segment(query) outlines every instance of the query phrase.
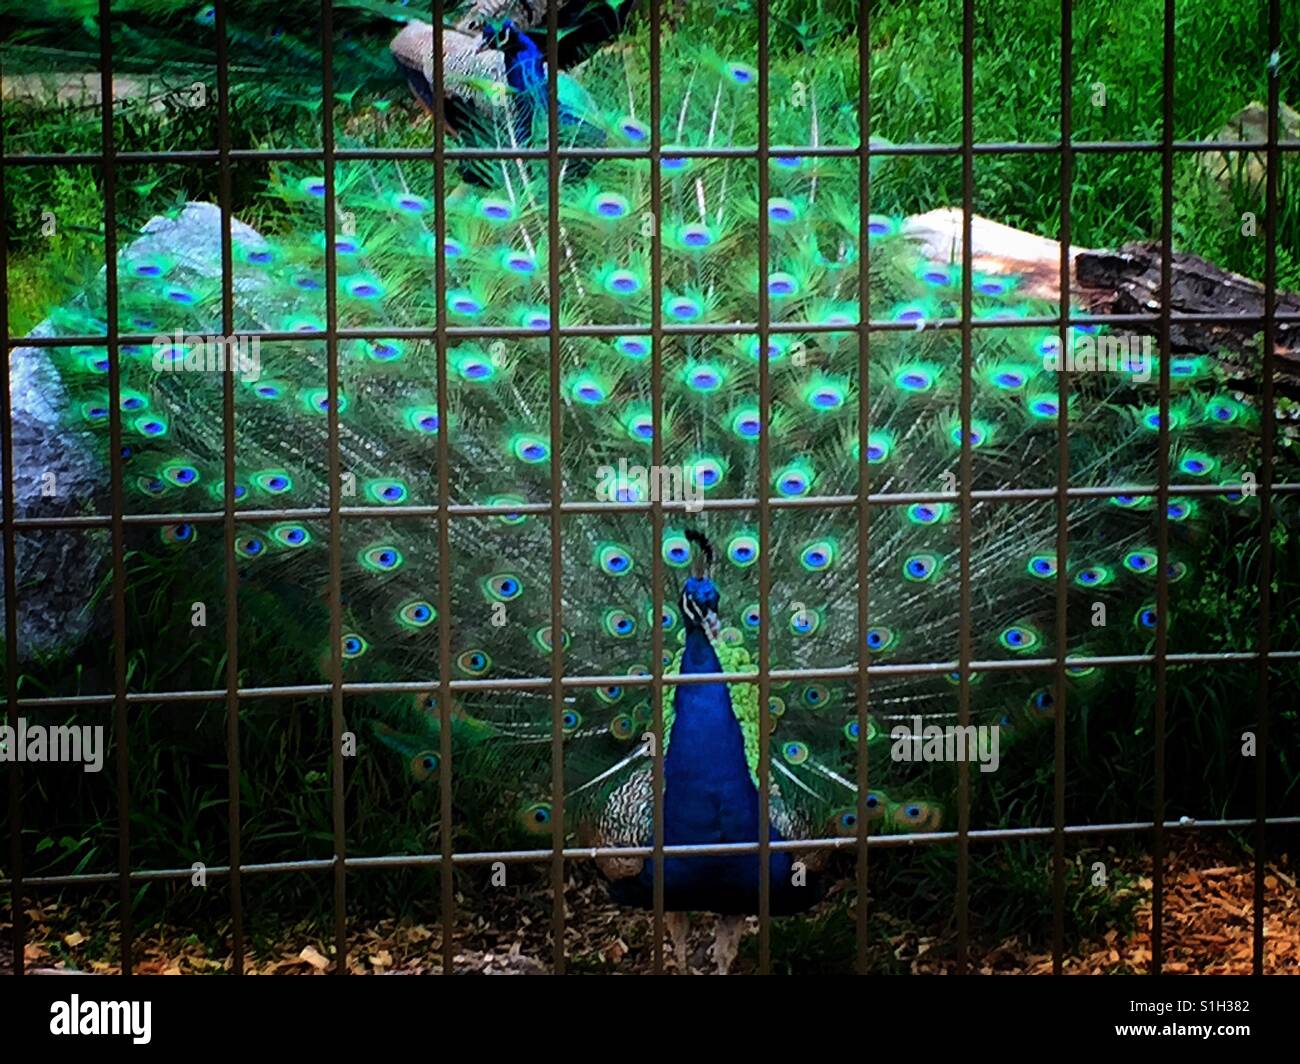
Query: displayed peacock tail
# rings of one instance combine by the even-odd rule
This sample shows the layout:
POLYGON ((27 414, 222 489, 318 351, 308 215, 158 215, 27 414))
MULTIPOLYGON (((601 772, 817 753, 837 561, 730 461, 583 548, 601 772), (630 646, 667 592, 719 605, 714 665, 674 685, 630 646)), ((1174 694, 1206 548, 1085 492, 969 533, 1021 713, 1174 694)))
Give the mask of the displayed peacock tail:
MULTIPOLYGON (((892 754, 898 724, 957 722, 959 622, 962 341, 960 264, 920 257, 900 218, 861 212, 857 159, 808 150, 856 140, 856 115, 844 98, 773 87, 766 200, 754 159, 697 155, 758 141, 754 67, 710 53, 675 50, 665 57, 662 157, 566 161, 557 202, 550 202, 544 159, 501 160, 476 169, 437 198, 431 161, 345 161, 331 174, 285 162, 264 192, 285 222, 272 237, 234 230, 234 326, 289 336, 236 349, 237 501, 241 510, 301 511, 329 504, 328 302, 337 301, 340 459, 344 506, 367 509, 342 521, 343 672, 347 683, 404 681, 427 689, 362 699, 380 722, 369 734, 399 753, 417 782, 438 776, 438 535, 433 517, 441 472, 450 486, 452 680, 451 716, 457 771, 492 779, 509 820, 523 830, 550 832, 550 695, 545 686, 493 689, 492 682, 549 677, 558 642, 566 675, 600 681, 568 688, 563 712, 567 806, 583 839, 644 845, 651 829, 649 676, 653 626, 663 627, 667 675, 683 672, 689 627, 681 597, 708 539, 718 624, 709 639, 723 673, 755 673, 760 619, 766 613, 773 670, 820 669, 828 678, 772 682, 772 827, 783 838, 856 833, 855 759, 869 745, 871 831, 922 832, 945 824, 956 768, 892 754), (557 466, 565 504, 558 533, 563 628, 551 627, 551 478, 557 466), (770 596, 760 600, 758 497, 771 499, 770 596), (760 362, 770 367, 769 477, 760 482, 760 362), (656 420, 650 376, 655 305, 662 319, 663 412, 656 420), (871 676, 867 733, 860 732, 854 678, 862 650, 879 669, 871 676), (438 415, 435 322, 448 323, 446 421, 438 415), (863 475, 874 497, 866 560, 859 559, 856 496, 863 475), (554 326, 561 335, 561 391, 551 391, 549 341, 554 326), (655 542, 647 508, 655 498, 668 504, 663 540, 655 542), (869 376, 860 377, 859 319, 870 316, 869 376), (774 328, 763 351, 755 327, 764 290, 774 328), (652 565, 657 551, 669 576, 655 616, 652 565), (327 181, 338 208, 332 249, 325 242, 327 181), (869 625, 858 627, 859 572, 869 581, 869 625), (655 233, 662 238, 662 290, 650 277, 655 233), (869 265, 870 308, 859 304, 859 274, 869 265), (561 405, 562 435, 549 435, 552 405, 561 405), (438 468, 438 441, 445 433, 451 465, 438 468), (559 291, 552 301, 547 276, 558 257, 559 291), (860 404, 869 404, 869 434, 858 435, 860 404), (651 214, 652 182, 660 183, 661 217, 651 214), (559 243, 547 241, 552 212, 559 212, 559 243), (438 256, 446 263, 446 292, 435 285, 438 256), (435 243, 436 212, 444 212, 446 241, 435 243)), ((971 276, 971 642, 971 723, 1000 727, 1001 755, 1055 713, 1051 671, 1027 665, 1054 656, 1059 365, 1071 354, 1068 535, 1069 689, 1103 713, 1107 680, 1086 658, 1147 652, 1156 634, 1157 497, 1130 489, 1158 481, 1159 356, 1129 337, 1076 327, 1063 354, 1056 329, 1014 324, 1057 308, 1028 299, 1012 274, 971 276)), ((220 258, 143 234, 117 260, 121 361, 128 511, 167 514, 222 507, 222 382, 222 328, 220 258)), ((1172 479, 1213 489, 1168 497, 1171 598, 1186 588, 1199 530, 1219 512, 1255 506, 1246 478, 1257 413, 1226 387, 1212 358, 1176 355, 1169 363, 1172 479)), ((276 605, 259 622, 275 645, 240 655, 250 684, 329 675, 328 521, 290 516, 240 522, 236 544, 241 584, 276 605)), ((648 148, 651 128, 617 66, 597 59, 562 85, 560 147, 648 148)), ((545 85, 530 37, 503 43, 500 77, 476 85, 492 122, 479 132, 503 145, 545 143, 545 85)), ((185 600, 221 601, 221 526, 177 522, 135 544, 138 558, 173 572, 185 600)), ((107 437, 107 350, 96 346, 48 349, 70 394, 69 429, 107 437)), ((754 789, 759 788, 757 683, 724 683, 754 789)), ((51 317, 55 335, 104 334, 107 318, 103 278, 51 317)), ((663 696, 668 757, 682 706, 671 683, 663 696)))

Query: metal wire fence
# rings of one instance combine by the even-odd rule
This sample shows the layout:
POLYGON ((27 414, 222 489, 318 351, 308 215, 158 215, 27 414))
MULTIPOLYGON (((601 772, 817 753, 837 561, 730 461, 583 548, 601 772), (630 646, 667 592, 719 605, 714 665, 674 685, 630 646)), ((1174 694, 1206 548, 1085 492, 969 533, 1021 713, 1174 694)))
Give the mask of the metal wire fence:
MULTIPOLYGON (((1177 154, 1223 147, 1220 142, 1174 138, 1175 0, 1164 2, 1163 135, 1159 141, 1074 141, 1073 136, 1073 0, 1062 0, 1060 28, 1060 138, 1036 143, 974 141, 975 0, 962 0, 962 137, 960 143, 877 145, 870 140, 871 3, 859 2, 858 145, 800 147, 803 155, 858 160, 860 231, 866 233, 871 201, 870 161, 881 156, 955 156, 962 166, 961 315, 926 327, 959 332, 961 344, 960 472, 957 491, 873 493, 866 462, 854 495, 702 500, 704 510, 754 510, 759 517, 759 601, 768 601, 772 584, 769 544, 773 510, 852 509, 857 516, 857 623, 865 633, 870 603, 868 534, 877 509, 925 501, 957 504, 960 522, 960 636, 956 660, 906 664, 871 663, 860 637, 856 665, 792 670, 772 669, 767 611, 758 626, 759 780, 771 779, 771 687, 786 680, 835 679, 854 683, 860 732, 866 735, 873 679, 897 675, 957 674, 959 723, 969 725, 971 676, 1006 669, 1052 673, 1055 703, 1052 826, 971 830, 969 764, 959 761, 957 830, 911 835, 867 835, 868 746, 857 746, 857 828, 853 836, 770 842, 768 789, 760 786, 759 842, 667 847, 664 837, 664 685, 755 679, 752 674, 664 675, 664 631, 655 624, 649 676, 565 675, 563 646, 556 640, 549 677, 451 679, 450 522, 505 512, 545 514, 550 519, 550 625, 563 630, 561 518, 574 513, 648 513, 658 543, 666 516, 687 504, 656 497, 647 504, 565 500, 559 462, 551 462, 549 503, 494 505, 452 503, 448 434, 438 433, 438 503, 404 507, 400 519, 436 523, 439 572, 437 679, 381 683, 343 682, 340 532, 345 521, 393 513, 379 506, 343 506, 339 449, 339 342, 380 337, 378 330, 339 327, 336 288, 336 163, 357 160, 431 160, 436 202, 443 203, 449 160, 545 159, 550 203, 558 203, 561 167, 567 159, 642 159, 657 173, 663 156, 661 79, 664 17, 662 0, 649 0, 650 136, 646 150, 560 147, 558 135, 558 3, 546 4, 549 145, 544 149, 447 148, 444 123, 435 121, 430 149, 339 148, 335 138, 334 14, 330 0, 320 0, 322 148, 254 150, 231 146, 228 0, 215 2, 218 142, 215 151, 118 151, 114 131, 112 4, 100 0, 101 147, 96 153, 0 153, 0 200, 7 170, 17 166, 98 165, 103 181, 108 337, 64 336, 40 340, 41 347, 109 346, 110 513, 42 518, 16 517, 10 377, 0 383, 3 447, 6 710, 13 728, 22 709, 113 707, 118 830, 117 872, 23 877, 21 771, 9 772, 10 853, 14 972, 24 969, 24 891, 38 888, 117 883, 119 892, 121 970, 132 972, 132 886, 190 877, 192 868, 138 869, 131 863, 128 710, 132 705, 224 701, 228 752, 228 863, 207 866, 208 875, 229 878, 234 972, 245 971, 244 877, 308 871, 333 874, 335 973, 348 972, 346 902, 349 871, 437 866, 440 874, 443 972, 456 970, 455 868, 500 862, 550 863, 554 971, 565 969, 565 863, 615 856, 651 857, 654 869, 653 970, 663 971, 665 856, 758 852, 760 863, 759 968, 771 970, 771 853, 847 848, 856 854, 856 965, 868 971, 868 879, 870 853, 879 848, 956 844, 957 967, 966 972, 970 959, 970 849, 972 841, 1052 840, 1053 972, 1061 973, 1065 948, 1066 841, 1077 837, 1147 833, 1153 858, 1151 972, 1163 965, 1164 856, 1170 831, 1254 829, 1253 968, 1263 972, 1266 830, 1300 824, 1300 816, 1270 816, 1265 804, 1271 665, 1300 657, 1272 647, 1273 506, 1278 496, 1300 493, 1300 483, 1275 482, 1274 353, 1280 324, 1300 320, 1277 310, 1278 169, 1282 153, 1300 146, 1280 139, 1278 58, 1281 47, 1281 0, 1268 0, 1268 127, 1265 141, 1233 142, 1234 151, 1263 151, 1266 160, 1264 314, 1175 314, 1171 308, 1174 161, 1177 154), (226 337, 289 341, 296 333, 236 330, 232 276, 232 173, 236 163, 312 160, 324 164, 330 500, 325 508, 241 509, 236 506, 234 375, 223 375, 224 496, 222 513, 129 514, 123 496, 120 347, 151 339, 121 331, 117 306, 117 198, 119 168, 142 163, 217 165, 221 218, 221 317, 226 337), (545 849, 454 852, 451 830, 442 830, 440 852, 380 857, 347 856, 343 747, 345 698, 433 691, 439 695, 441 823, 452 822, 454 775, 450 695, 459 691, 549 691, 551 703, 552 837, 545 849), (1176 325, 1245 324, 1262 330, 1258 648, 1243 652, 1175 653, 1168 650, 1169 496, 1220 493, 1222 485, 1170 484, 1170 330, 1176 325), (1059 374, 1057 487, 974 490, 971 433, 973 331, 982 328, 1056 328, 1063 348, 1072 325, 1144 325, 1160 334, 1158 483, 1081 487, 1069 485, 1069 370, 1059 374), (1149 820, 1069 825, 1065 818, 1068 501, 1118 493, 1157 499, 1157 616, 1152 653, 1069 658, 1071 666, 1152 667, 1154 678, 1154 789, 1149 820), (225 687, 143 693, 127 691, 125 534, 130 526, 180 523, 221 525, 225 549, 225 687), (17 534, 58 529, 110 530, 114 690, 104 694, 19 698, 17 534), (329 522, 329 682, 273 687, 239 686, 236 522, 316 518, 329 522), (332 858, 242 863, 239 704, 247 700, 328 695, 331 721, 332 858), (1158 313, 1101 315, 1071 313, 1071 196, 1076 156, 1115 153, 1156 153, 1161 161, 1161 278, 1158 313), (616 684, 649 687, 654 708, 653 841, 641 847, 569 847, 564 829, 564 704, 567 691, 616 684), (1056 156, 1060 174, 1060 300, 1056 316, 982 320, 972 314, 972 228, 976 157, 1019 153, 1056 156), (1257 663, 1258 745, 1255 818, 1169 821, 1165 814, 1168 667, 1228 663, 1257 663), (1053 501, 1057 519, 1054 654, 1012 662, 973 658, 971 623, 972 509, 978 501, 1053 501)), ((844 326, 772 322, 767 287, 760 284, 757 321, 722 325, 666 324, 659 299, 651 299, 652 391, 655 424, 663 418, 663 340, 674 335, 754 335, 763 351, 772 335, 843 330, 844 326)), ((758 142, 751 147, 671 148, 674 157, 755 159, 760 203, 769 195, 769 8, 756 5, 758 142)), ((436 343, 438 423, 448 424, 447 347, 454 339, 536 338, 533 328, 451 326, 441 313, 431 328, 382 328, 382 336, 436 343)), ((864 240, 859 276, 859 439, 868 438, 871 337, 913 325, 870 318, 870 249, 864 240)), ((552 395, 560 392, 561 342, 566 337, 620 335, 625 326, 564 326, 553 313, 547 331, 552 395)), ((436 114, 443 110, 443 1, 431 0, 436 114)), ((0 339, 6 354, 30 341, 9 335, 8 276, 0 274, 0 339)), ((770 426, 761 418, 758 484, 770 483, 770 426)), ((663 614, 664 559, 653 553, 653 617, 663 614)), ((662 291, 662 233, 652 234, 651 291, 662 291)), ((560 255, 547 256, 550 306, 560 305, 560 255)), ((759 277, 768 274, 768 216, 759 211, 759 277)), ((769 366, 759 360, 759 409, 773 408, 769 366)), ((550 404, 551 451, 558 454, 564 427, 559 403, 550 404)), ((446 261, 437 255, 436 305, 445 307, 446 261)), ((560 246, 559 211, 548 214, 550 247, 560 246)), ((435 246, 443 247, 447 218, 435 212, 435 246)), ((651 214, 661 216, 661 185, 651 181, 651 214)), ((662 465, 662 437, 654 433, 652 462, 662 465)))

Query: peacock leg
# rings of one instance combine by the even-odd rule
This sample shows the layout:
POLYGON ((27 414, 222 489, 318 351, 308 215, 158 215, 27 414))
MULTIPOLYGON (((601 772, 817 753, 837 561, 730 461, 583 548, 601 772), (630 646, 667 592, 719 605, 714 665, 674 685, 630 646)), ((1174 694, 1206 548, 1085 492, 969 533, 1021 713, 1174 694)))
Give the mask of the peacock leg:
POLYGON ((673 946, 676 969, 681 974, 690 974, 687 960, 689 940, 689 914, 685 912, 666 912, 665 917, 665 923, 673 946))
POLYGON ((716 974, 727 975, 738 953, 740 943, 745 931, 746 917, 742 915, 720 915, 717 919, 713 949, 713 956, 716 968, 716 974))

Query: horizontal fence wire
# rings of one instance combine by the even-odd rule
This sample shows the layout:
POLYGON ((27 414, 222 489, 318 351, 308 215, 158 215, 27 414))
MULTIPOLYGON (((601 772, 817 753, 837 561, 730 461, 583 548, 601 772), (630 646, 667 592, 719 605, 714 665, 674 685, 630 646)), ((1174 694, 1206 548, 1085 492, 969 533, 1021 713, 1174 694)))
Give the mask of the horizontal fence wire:
MULTIPOLYGON (((1163 858, 1166 832, 1255 829, 1253 964, 1263 971, 1265 829, 1300 825, 1300 817, 1268 817, 1265 786, 1270 664, 1300 661, 1300 652, 1271 648, 1272 500, 1300 492, 1300 483, 1273 483, 1275 427, 1273 374, 1279 332, 1300 318, 1277 308, 1277 168, 1284 153, 1300 151, 1300 142, 1279 137, 1280 0, 1269 0, 1268 130, 1265 141, 1183 140, 1173 138, 1174 0, 1165 0, 1162 137, 1158 140, 1074 141, 1071 122, 1073 0, 1062 0, 1061 135, 1057 142, 975 142, 973 124, 974 0, 962 0, 963 131, 960 143, 873 144, 869 136, 870 3, 860 0, 860 143, 773 148, 768 138, 769 11, 759 7, 759 136, 756 145, 663 150, 661 139, 661 1, 649 0, 652 132, 649 150, 559 147, 557 81, 558 4, 547 4, 548 143, 546 149, 448 149, 442 122, 435 119, 432 148, 341 148, 334 143, 332 3, 321 0, 322 144, 320 148, 238 149, 231 147, 226 0, 216 2, 218 110, 217 149, 172 152, 118 151, 114 138, 112 80, 111 0, 99 0, 102 109, 99 152, 8 153, 0 128, 0 200, 12 167, 95 165, 103 170, 107 313, 104 334, 37 338, 9 335, 7 272, 0 275, 0 349, 108 347, 111 445, 109 513, 49 518, 16 517, 11 447, 12 399, 8 373, 0 387, 3 430, 6 719, 16 729, 19 710, 113 707, 119 828, 116 872, 23 876, 21 766, 11 766, 9 817, 12 907, 13 970, 21 974, 26 936, 22 897, 26 888, 118 884, 122 972, 132 970, 132 883, 189 878, 193 870, 131 868, 128 707, 223 700, 227 717, 230 861, 206 872, 232 880, 233 969, 243 972, 242 876, 331 870, 333 875, 335 972, 347 972, 346 876, 349 871, 440 866, 443 972, 452 973, 455 935, 453 868, 501 861, 550 863, 554 970, 565 968, 565 862, 624 856, 650 857, 654 863, 654 969, 663 971, 664 857, 758 853, 760 865, 760 971, 771 964, 770 853, 856 849, 859 900, 855 937, 858 969, 867 968, 867 853, 872 849, 957 844, 958 968, 968 964, 969 844, 1050 837, 1053 844, 1053 971, 1060 974, 1063 953, 1064 841, 1067 837, 1150 833, 1153 853, 1152 971, 1162 968, 1163 858), (865 228, 870 202, 869 162, 873 157, 952 157, 962 159, 962 315, 923 323, 923 330, 958 330, 962 345, 961 475, 957 492, 870 492, 865 471, 854 495, 624 503, 566 501, 557 463, 546 504, 463 505, 450 501, 448 441, 440 434, 437 505, 392 508, 343 505, 339 480, 338 345, 345 340, 397 337, 436 344, 440 421, 447 413, 446 349, 456 339, 548 339, 551 380, 558 387, 562 339, 648 333, 654 348, 653 406, 656 423, 662 414, 661 348, 666 337, 759 334, 760 349, 771 334, 856 332, 861 346, 860 425, 867 425, 867 371, 871 334, 918 330, 916 323, 869 319, 868 249, 860 271, 861 321, 826 324, 772 323, 762 285, 756 322, 680 326, 664 323, 657 303, 649 323, 529 328, 452 326, 441 313, 431 328, 341 328, 334 293, 335 163, 366 160, 431 162, 437 202, 443 199, 447 163, 466 160, 545 160, 551 203, 558 201, 560 167, 565 160, 697 158, 756 160, 761 200, 767 186, 766 160, 784 155, 856 159, 860 168, 860 228, 865 228), (1058 563, 1066 551, 1069 499, 1155 495, 1158 521, 1157 630, 1154 653, 1104 656, 1067 655, 1063 565, 1058 564, 1056 652, 1050 659, 978 660, 972 657, 970 624, 963 622, 957 660, 870 665, 860 650, 854 665, 787 670, 771 668, 766 614, 761 615, 756 672, 673 676, 664 674, 658 627, 650 676, 568 676, 557 646, 550 676, 467 680, 450 679, 450 521, 504 512, 551 515, 552 625, 562 627, 559 519, 568 513, 649 513, 656 533, 671 512, 754 509, 766 544, 773 509, 857 508, 863 545, 872 507, 954 501, 961 519, 961 614, 970 616, 971 517, 976 503, 1050 501, 1056 505, 1058 563), (868 722, 870 678, 943 674, 959 685, 958 721, 968 722, 970 678, 985 672, 1051 670, 1060 706, 1065 706, 1065 664, 1082 667, 1155 666, 1155 813, 1150 821, 1067 825, 1064 812, 1064 713, 1056 715, 1053 820, 1049 827, 970 829, 969 766, 960 765, 957 831, 869 836, 865 833, 866 745, 858 753, 859 819, 852 836, 772 841, 764 829, 769 797, 762 787, 757 843, 666 846, 663 836, 663 686, 757 680, 760 686, 760 780, 770 774, 770 685, 805 679, 841 679, 858 683, 860 727, 868 722), (116 169, 136 163, 217 164, 222 218, 222 320, 228 337, 276 342, 323 342, 328 352, 330 498, 328 507, 246 510, 234 507, 234 383, 227 379, 223 399, 226 483, 222 510, 158 515, 125 512, 121 443, 119 349, 155 338, 120 332, 116 304, 116 169), (1169 497, 1247 491, 1245 484, 1171 484, 1169 472, 1170 331, 1181 324, 1262 327, 1264 337, 1259 650, 1251 652, 1169 653, 1167 644, 1169 497), (1064 343, 1071 326, 1146 326, 1160 334, 1159 474, 1155 485, 1068 485, 1068 371, 1060 379, 1058 482, 1054 487, 978 489, 971 487, 971 344, 975 329, 1051 327, 1064 343), (223 523, 227 571, 226 685, 222 688, 151 692, 128 690, 125 649, 125 528, 180 523, 223 523), (550 849, 455 852, 452 843, 451 692, 549 690, 552 704, 552 794, 556 812, 550 849), (233 326, 230 169, 238 162, 313 161, 326 165, 326 329, 317 333, 238 331, 233 326), (341 532, 343 520, 376 517, 436 521, 439 539, 440 606, 437 679, 378 683, 345 683, 341 663, 341 532), (20 531, 107 527, 111 531, 113 691, 96 694, 19 698, 16 539, 20 531), (437 691, 441 726, 441 852, 379 857, 347 857, 342 748, 344 700, 349 697, 437 691), (315 518, 329 522, 331 656, 328 683, 256 687, 238 685, 235 522, 315 518), (1186 314, 1171 309, 1173 160, 1177 154, 1226 149, 1267 153, 1263 314, 1186 314), (256 863, 241 863, 238 706, 245 699, 331 696, 332 857, 256 863), (562 712, 567 690, 615 685, 651 687, 655 707, 654 838, 649 847, 565 847, 562 712), (1075 155, 1158 153, 1162 170, 1160 311, 1149 314, 1074 314, 1070 305, 1070 193, 1075 155), (975 157, 1017 154, 1059 155, 1061 170, 1061 285, 1059 314, 1010 320, 973 318, 971 279, 975 157), (1254 819, 1164 819, 1167 670, 1170 666, 1258 663, 1259 751, 1254 819)), ((431 0, 438 104, 443 100, 442 0, 431 0)), ((652 283, 662 286, 661 233, 652 237, 652 283)), ((759 275, 768 257, 766 215, 759 212, 759 275)), ((770 409, 769 368, 760 361, 760 409, 770 409)), ((434 290, 440 307, 446 290, 445 262, 438 258, 434 290)), ((760 483, 769 458, 766 418, 759 437, 760 483)), ((559 301, 558 257, 550 257, 551 305, 559 301)), ((558 405, 552 404, 551 442, 556 449, 563 430, 558 405)), ((655 554, 654 606, 662 605, 662 560, 655 554)), ((865 624, 869 589, 860 575, 858 617, 865 624)), ((759 585, 769 588, 768 550, 760 549, 759 585)), ((549 212, 549 240, 559 245, 559 213, 549 212)), ((439 241, 446 222, 440 210, 435 221, 439 241)))

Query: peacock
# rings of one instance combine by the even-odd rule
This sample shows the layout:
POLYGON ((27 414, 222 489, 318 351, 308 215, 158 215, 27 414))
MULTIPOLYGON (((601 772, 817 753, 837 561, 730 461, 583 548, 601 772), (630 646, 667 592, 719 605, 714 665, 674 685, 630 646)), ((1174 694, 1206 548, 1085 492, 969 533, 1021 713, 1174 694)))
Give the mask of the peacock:
MULTIPOLYGON (((806 150, 858 136, 850 100, 773 91, 765 199, 754 159, 694 153, 757 142, 756 68, 703 47, 667 49, 661 156, 566 161, 554 203, 543 161, 516 158, 473 169, 436 200, 431 166, 409 160, 341 160, 330 178, 311 162, 278 162, 263 193, 284 221, 273 234, 232 228, 235 328, 293 338, 223 347, 218 216, 189 206, 207 238, 179 243, 165 225, 123 243, 115 265, 127 512, 168 515, 223 506, 223 379, 236 378, 236 506, 285 514, 327 505, 330 493, 326 262, 336 262, 342 502, 367 509, 341 524, 342 637, 333 648, 326 597, 331 529, 317 517, 241 518, 235 543, 244 625, 253 613, 263 644, 240 654, 244 685, 320 680, 338 650, 346 682, 418 685, 417 694, 357 696, 347 710, 370 718, 369 739, 423 787, 440 776, 438 539, 428 519, 402 510, 436 505, 441 474, 459 511, 449 523, 453 776, 456 831, 473 821, 490 838, 527 841, 552 834, 550 693, 519 680, 549 676, 556 646, 571 677, 562 709, 566 832, 590 847, 647 846, 654 836, 652 724, 664 717, 664 834, 667 845, 757 842, 762 790, 768 790, 770 840, 852 838, 865 808, 869 833, 927 833, 952 823, 956 766, 910 757, 895 729, 957 722, 961 518, 955 502, 964 443, 971 449, 971 636, 970 719, 1002 736, 1001 759, 1057 716, 1051 672, 1016 665, 1053 655, 1058 568, 1054 495, 1058 458, 1060 332, 1015 322, 1052 312, 1005 272, 971 276, 971 419, 963 435, 961 333, 937 324, 961 316, 961 263, 920 256, 900 217, 861 212, 859 161, 806 150), (771 773, 761 779, 758 637, 765 624, 773 670, 818 669, 832 677, 771 683, 771 773), (661 707, 649 703, 652 631, 663 631, 665 676, 741 675, 743 679, 664 684, 661 707), (875 665, 921 665, 872 676, 864 731, 853 681, 861 653, 875 665), (862 476, 877 498, 861 559, 854 497, 862 476), (437 346, 423 330, 446 321, 447 408, 437 404, 437 346), (651 324, 662 318, 662 411, 654 409, 651 324), (551 390, 551 327, 583 329, 562 337, 559 391, 551 390), (865 316, 887 324, 871 334, 863 378, 858 323, 865 316), (872 788, 860 797, 854 768, 865 744, 872 788), (323 210, 331 180, 339 216, 329 245, 323 210), (859 571, 869 579, 869 617, 858 624, 859 571), (551 479, 557 477, 567 505, 552 528, 551 479), (658 540, 646 509, 655 500, 669 504, 658 540), (654 237, 661 239, 662 284, 651 283, 654 237), (999 500, 986 491, 1038 488, 1028 499, 999 500), (772 406, 760 407, 759 374, 768 366, 772 406), (758 497, 770 499, 770 532, 760 533, 758 497), (551 588, 551 550, 558 550, 563 586, 551 588), (656 554, 668 579, 654 608, 656 554), (771 571, 770 594, 760 599, 759 565, 771 571), (552 626, 551 593, 559 594, 563 625, 552 626), (760 343, 760 301, 774 324, 760 343), (547 291, 558 258, 559 300, 547 291), (548 432, 558 404, 562 436, 548 432)), ((1148 651, 1157 629, 1157 497, 1132 488, 1157 482, 1159 355, 1088 325, 1068 330, 1070 351, 1128 351, 1074 373, 1069 392, 1071 486, 1088 489, 1068 501, 1069 706, 1105 713, 1116 680, 1089 658, 1148 651)), ((1172 355, 1168 426, 1174 483, 1210 486, 1168 495, 1168 579, 1174 603, 1195 583, 1196 546, 1214 523, 1257 504, 1248 487, 1260 416, 1206 356, 1172 355)), ((685 912, 718 913, 717 967, 731 966, 744 917, 759 908, 756 854, 669 857, 662 874, 679 969, 685 969, 685 912)), ((179 627, 197 600, 223 608, 221 525, 181 522, 130 528, 133 569, 164 575, 179 627)), ((488 125, 503 145, 544 142, 545 80, 536 40, 507 19, 479 30, 495 65, 481 84, 505 99, 488 125)), ((652 131, 635 95, 603 86, 594 60, 562 101, 561 143, 648 149, 652 131)), ((63 392, 62 430, 103 457, 111 413, 107 346, 45 347, 63 392)), ((786 915, 814 906, 834 869, 826 848, 770 853, 771 912, 786 915)), ((49 336, 103 336, 109 314, 101 275, 49 315, 49 336)), ((654 898, 651 860, 614 855, 597 860, 617 903, 646 908, 654 898)))

